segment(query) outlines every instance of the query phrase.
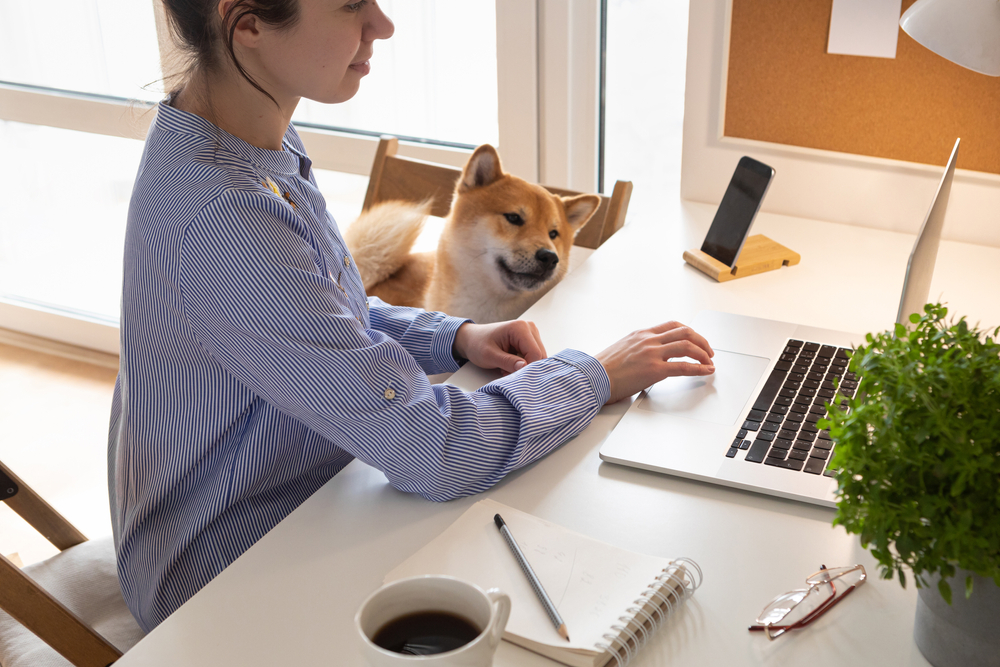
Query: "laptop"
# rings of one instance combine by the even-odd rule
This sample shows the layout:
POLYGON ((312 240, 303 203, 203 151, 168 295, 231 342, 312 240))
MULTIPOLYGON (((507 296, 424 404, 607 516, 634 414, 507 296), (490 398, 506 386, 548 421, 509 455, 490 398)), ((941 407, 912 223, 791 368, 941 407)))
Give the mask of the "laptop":
MULTIPOLYGON (((834 399, 833 381, 839 378, 840 393, 852 396, 861 380, 848 370, 848 352, 864 340, 862 335, 713 311, 702 311, 690 324, 714 346, 716 371, 711 377, 672 377, 641 392, 600 449, 601 460, 609 462, 835 508, 836 483, 828 466, 835 447, 827 432, 815 425, 825 414, 825 403, 834 399)), ((910 313, 922 313, 928 295, 959 148, 958 139, 910 255, 896 322, 907 324, 910 313)))

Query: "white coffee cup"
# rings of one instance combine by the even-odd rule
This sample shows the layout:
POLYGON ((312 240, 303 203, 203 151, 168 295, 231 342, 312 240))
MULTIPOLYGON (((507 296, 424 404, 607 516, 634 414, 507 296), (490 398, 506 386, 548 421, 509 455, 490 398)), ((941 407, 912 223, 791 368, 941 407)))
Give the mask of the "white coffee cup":
POLYGON ((362 655, 372 667, 432 666, 437 667, 490 667, 508 619, 511 605, 509 596, 497 589, 486 591, 475 585, 450 576, 426 575, 403 579, 384 585, 367 598, 355 616, 355 625, 360 639, 362 655), (429 655, 408 655, 381 648, 372 641, 378 631, 392 621, 408 615, 428 611, 444 612, 461 617, 472 623, 480 632, 474 639, 460 647, 446 652, 429 655))

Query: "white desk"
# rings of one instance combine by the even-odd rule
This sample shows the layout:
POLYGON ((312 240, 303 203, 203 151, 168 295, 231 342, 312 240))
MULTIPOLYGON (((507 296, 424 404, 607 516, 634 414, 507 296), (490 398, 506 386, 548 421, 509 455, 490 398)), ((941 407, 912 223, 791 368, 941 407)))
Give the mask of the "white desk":
MULTIPOLYGON (((820 508, 601 463, 599 446, 626 410, 625 402, 605 408, 585 432, 540 462, 509 476, 485 495, 610 543, 649 554, 694 557, 706 574, 703 586, 642 652, 637 665, 927 665, 911 639, 916 589, 880 580, 873 559, 854 537, 829 526, 834 513, 820 508), (860 563, 869 568, 870 582, 808 629, 771 642, 745 628, 772 597, 797 586, 822 563, 832 566, 860 563)), ((437 505, 392 489, 379 472, 354 461, 119 661, 120 666, 359 665, 352 620, 359 603, 382 582, 383 575, 453 522, 477 497, 437 505)), ((913 236, 763 214, 754 229, 802 253, 801 265, 723 284, 713 282, 682 263, 682 250, 700 245, 715 207, 679 202, 655 220, 634 220, 526 314, 539 325, 550 354, 568 346, 595 353, 628 331, 672 318, 688 320, 703 307, 858 332, 884 329, 892 323, 913 236), (833 301, 863 292, 844 313, 835 311, 833 301)), ((1000 325, 1000 302, 993 287, 1000 284, 1000 249, 942 242, 932 293, 984 324, 1000 325)), ((552 666, 556 664, 503 642, 495 664, 552 666)), ((490 378, 476 368, 463 368, 450 381, 471 390, 490 378)))

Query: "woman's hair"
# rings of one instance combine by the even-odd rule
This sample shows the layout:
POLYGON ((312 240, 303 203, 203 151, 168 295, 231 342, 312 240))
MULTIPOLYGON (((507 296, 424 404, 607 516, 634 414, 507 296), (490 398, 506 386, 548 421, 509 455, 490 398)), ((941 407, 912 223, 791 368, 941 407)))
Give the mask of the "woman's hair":
POLYGON ((183 74, 185 79, 192 72, 199 69, 210 71, 218 69, 220 56, 228 58, 243 78, 277 104, 276 100, 248 74, 236 56, 233 43, 236 26, 243 17, 253 15, 266 24, 280 29, 293 25, 299 18, 298 0, 236 0, 220 21, 217 10, 219 0, 162 0, 170 30, 178 46, 186 52, 191 61, 183 74))

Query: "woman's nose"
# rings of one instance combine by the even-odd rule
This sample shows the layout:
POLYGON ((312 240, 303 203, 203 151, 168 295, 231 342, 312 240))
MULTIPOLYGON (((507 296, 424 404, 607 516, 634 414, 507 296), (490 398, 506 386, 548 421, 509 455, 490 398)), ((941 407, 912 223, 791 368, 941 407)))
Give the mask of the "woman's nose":
POLYGON ((394 31, 394 25, 392 21, 383 11, 377 2, 373 1, 370 5, 372 11, 366 22, 365 28, 364 41, 373 41, 377 39, 387 39, 393 35, 394 31))

